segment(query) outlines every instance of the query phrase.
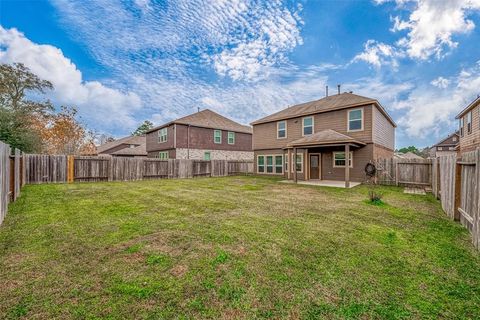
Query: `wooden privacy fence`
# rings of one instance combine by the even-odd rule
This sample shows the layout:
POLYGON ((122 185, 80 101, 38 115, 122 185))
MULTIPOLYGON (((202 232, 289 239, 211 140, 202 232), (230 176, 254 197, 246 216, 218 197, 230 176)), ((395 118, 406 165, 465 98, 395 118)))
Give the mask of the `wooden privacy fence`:
POLYGON ((376 177, 379 184, 389 185, 406 186, 429 187, 432 185, 432 160, 428 159, 400 159, 391 158, 387 159, 379 159, 374 162, 377 169, 376 177))
POLYGON ((1 225, 7 213, 8 203, 15 201, 20 195, 21 188, 25 183, 25 169, 21 152, 17 149, 14 149, 12 155, 12 150, 9 145, 0 141, 0 223, 1 225))
POLYGON ((191 178, 203 176, 211 177, 253 173, 254 169, 254 162, 242 161, 214 160, 209 161, 172 159, 164 160, 149 158, 92 157, 74 156, 54 156, 25 154, 27 183, 37 184, 42 183, 49 183, 115 181, 131 181, 153 179, 180 178, 191 178))

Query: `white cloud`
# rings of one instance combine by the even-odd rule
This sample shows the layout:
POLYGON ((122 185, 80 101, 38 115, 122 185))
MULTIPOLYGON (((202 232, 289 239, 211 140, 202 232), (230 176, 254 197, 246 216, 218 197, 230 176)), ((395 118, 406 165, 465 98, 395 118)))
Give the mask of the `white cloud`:
POLYGON ((468 14, 472 12, 480 9, 480 0, 416 0, 414 1, 396 0, 397 4, 401 6, 408 2, 415 2, 414 9, 406 20, 403 20, 398 16, 394 18, 394 25, 391 31, 408 31, 408 34, 397 42, 398 46, 405 49, 409 57, 416 59, 427 59, 433 55, 439 58, 446 54, 447 49, 455 48, 458 44, 453 38, 454 35, 467 33, 475 28, 474 22, 468 18, 468 14))
POLYGON ((418 87, 409 94, 407 99, 398 102, 393 106, 406 112, 399 122, 405 129, 406 133, 411 137, 415 137, 424 138, 436 133, 444 134, 445 127, 454 127, 455 115, 470 103, 480 92, 480 65, 478 64, 471 68, 462 70, 457 76, 451 79, 451 86, 445 88, 439 87, 435 89, 429 88, 425 88, 425 86, 418 87))
POLYGON ((376 40, 368 40, 364 46, 364 51, 358 54, 353 58, 352 62, 364 61, 378 68, 384 65, 391 65, 395 68, 399 67, 397 59, 404 55, 396 48, 387 44, 375 41, 376 40))
POLYGON ((439 77, 435 79, 430 82, 433 86, 444 89, 448 87, 451 81, 445 78, 440 76, 441 77, 439 77))
POLYGON ((80 116, 99 126, 114 128, 123 126, 130 127, 135 124, 132 113, 141 106, 141 99, 134 93, 125 93, 108 87, 97 81, 86 81, 82 80, 82 74, 70 60, 64 56, 61 50, 50 45, 42 45, 34 43, 28 39, 20 32, 15 29, 6 29, 0 26, 0 63, 7 63, 22 62, 34 73, 40 77, 50 81, 54 85, 53 98, 54 102, 78 107, 80 116))

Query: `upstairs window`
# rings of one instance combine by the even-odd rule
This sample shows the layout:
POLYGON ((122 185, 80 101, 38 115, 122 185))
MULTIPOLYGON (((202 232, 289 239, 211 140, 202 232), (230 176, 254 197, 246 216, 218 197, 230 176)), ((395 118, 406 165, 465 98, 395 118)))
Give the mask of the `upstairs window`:
POLYGON ((214 130, 214 143, 219 144, 223 143, 222 142, 222 131, 220 130, 214 130))
POLYGON ((278 122, 277 123, 277 139, 282 139, 287 137, 286 126, 286 121, 280 121, 278 122))
POLYGON ((463 137, 464 135, 464 119, 462 116, 459 120, 459 126, 460 136, 463 137))
POLYGON ((228 144, 232 144, 231 145, 235 144, 235 132, 228 132, 228 144))
POLYGON ((163 143, 167 141, 167 135, 168 133, 167 128, 163 128, 158 131, 158 141, 159 143, 163 143))
POLYGON ((455 135, 452 139, 453 142, 456 142, 457 141, 457 137, 455 135))
POLYGON ((348 131, 362 131, 363 129, 363 109, 356 109, 354 110, 349 110, 348 113, 348 131))
MULTIPOLYGON (((346 152, 334 152, 333 155, 333 167, 345 167, 346 162, 345 153, 346 152)), ((349 167, 352 168, 353 166, 353 152, 350 152, 349 155, 350 155, 349 160, 349 167)))
POLYGON ((314 122, 313 117, 305 117, 304 119, 303 117, 302 125, 303 129, 302 131, 304 136, 307 135, 311 135, 313 132, 313 128, 314 122))
POLYGON ((471 111, 469 112, 468 112, 466 117, 467 119, 467 132, 469 135, 472 131, 472 115, 471 111))

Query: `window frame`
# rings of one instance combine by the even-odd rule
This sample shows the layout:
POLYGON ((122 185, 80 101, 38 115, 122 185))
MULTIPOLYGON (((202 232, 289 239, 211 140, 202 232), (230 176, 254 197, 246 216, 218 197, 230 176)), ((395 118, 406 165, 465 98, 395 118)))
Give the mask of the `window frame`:
POLYGON ((281 120, 283 121, 277 121, 277 139, 286 139, 287 137, 287 121, 285 120, 281 120), (280 129, 279 128, 280 123, 284 123, 284 128, 285 129, 281 130, 285 132, 285 136, 284 137, 280 137, 279 134, 280 129))
POLYGON ((158 154, 158 158, 162 160, 168 160, 169 158, 169 152, 167 151, 159 151, 158 154))
POLYGON ((466 115, 467 130, 467 134, 471 134, 472 132, 472 113, 470 110, 466 115))
POLYGON ((228 131, 227 134, 227 144, 232 145, 236 144, 235 143, 235 132, 231 131, 228 131), (230 142, 230 138, 232 138, 232 142, 230 142))
MULTIPOLYGON (((333 161, 333 168, 345 168, 345 165, 336 165, 335 161, 337 160, 335 158, 336 154, 345 154, 345 151, 334 151, 332 155, 333 161)), ((353 153, 354 152, 350 151, 349 166, 351 168, 353 168, 353 153)), ((343 160, 346 161, 346 159, 343 160)))
POLYGON ((221 144, 222 142, 222 130, 216 129, 214 129, 213 139, 215 144, 221 144), (218 143, 216 140, 217 136, 217 133, 220 133, 219 136, 220 139, 218 143))
MULTIPOLYGON (((297 157, 300 157, 301 159, 301 170, 297 171, 299 173, 303 173, 304 171, 304 154, 302 151, 301 153, 297 153, 297 157)), ((297 168, 296 167, 296 166, 298 163, 296 160, 294 163, 293 159, 294 159, 295 155, 293 152, 291 155, 291 163, 293 164, 290 167, 291 173, 293 173, 295 172, 294 167, 297 168), (295 165, 295 166, 293 166, 293 165, 295 162, 295 165)))
POLYGON ((211 151, 204 151, 204 155, 203 160, 206 161, 211 161, 211 151), (206 159, 206 155, 208 154, 208 159, 206 159))
POLYGON ((364 108, 356 108, 354 109, 348 110, 347 115, 347 132, 359 132, 364 130, 364 108), (359 121, 360 119, 361 124, 361 128, 359 129, 350 129, 350 123, 354 121, 359 121), (359 111, 360 110, 361 112, 361 118, 352 120, 350 118, 350 114, 355 111, 359 111))
POLYGON ((314 133, 314 116, 307 116, 302 118, 302 136, 306 136, 313 135, 314 133), (311 125, 306 127, 305 125, 305 119, 307 119, 310 118, 312 119, 312 123, 311 125), (311 127, 312 129, 312 133, 309 134, 305 134, 305 128, 307 128, 307 127, 311 127))
POLYGON ((464 117, 460 117, 459 122, 460 137, 464 137, 464 117))
POLYGON ((285 155, 284 153, 284 172, 289 172, 289 159, 288 159, 289 157, 287 152, 285 155))
POLYGON ((168 141, 168 127, 165 127, 158 130, 158 143, 164 143, 168 141))
POLYGON ((257 171, 258 174, 279 175, 283 175, 285 171, 284 170, 284 155, 282 154, 267 154, 263 155, 257 155, 257 159, 256 163, 257 171), (277 157, 280 157, 282 161, 280 165, 277 165, 276 162, 277 157), (268 165, 268 158, 271 157, 272 161, 272 165, 268 165), (263 165, 259 165, 259 158, 263 158, 263 165), (276 169, 281 167, 282 170, 281 173, 276 173, 276 169), (263 167, 263 172, 259 171, 259 167, 263 167), (271 167, 272 172, 268 172, 268 167, 271 167))

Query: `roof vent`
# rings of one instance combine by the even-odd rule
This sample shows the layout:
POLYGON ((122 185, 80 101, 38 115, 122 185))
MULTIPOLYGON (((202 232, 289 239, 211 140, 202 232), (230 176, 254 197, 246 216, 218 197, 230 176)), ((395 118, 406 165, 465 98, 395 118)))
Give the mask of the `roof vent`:
POLYGON ((337 86, 338 90, 338 94, 340 94, 341 89, 341 85, 339 83, 337 86))

